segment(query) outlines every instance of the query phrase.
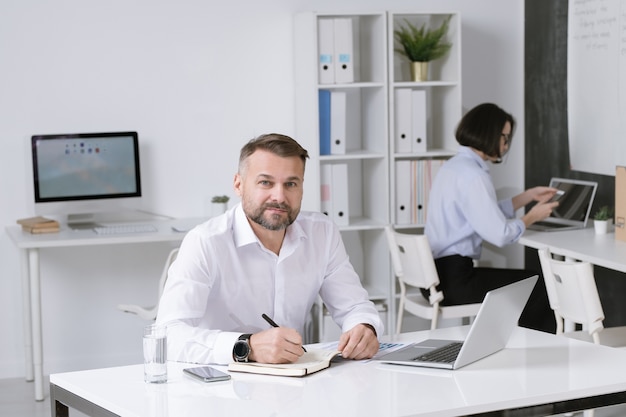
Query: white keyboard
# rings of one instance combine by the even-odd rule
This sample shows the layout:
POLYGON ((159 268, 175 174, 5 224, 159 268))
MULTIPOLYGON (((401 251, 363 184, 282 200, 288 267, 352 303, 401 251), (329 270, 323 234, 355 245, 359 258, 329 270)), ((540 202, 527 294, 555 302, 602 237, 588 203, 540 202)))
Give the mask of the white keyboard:
POLYGON ((155 225, 149 224, 123 224, 117 225, 97 226, 93 228, 94 232, 100 235, 122 234, 145 233, 153 232, 157 232, 158 230, 155 225))

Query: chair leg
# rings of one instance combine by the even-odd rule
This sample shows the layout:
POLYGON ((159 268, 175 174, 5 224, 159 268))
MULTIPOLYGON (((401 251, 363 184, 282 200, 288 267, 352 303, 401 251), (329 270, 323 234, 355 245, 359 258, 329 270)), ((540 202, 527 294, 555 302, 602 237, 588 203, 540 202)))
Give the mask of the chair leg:
POLYGON ((401 333, 401 329, 403 317, 405 302, 406 301, 401 297, 399 300, 398 309, 398 314, 396 326, 396 335, 397 335, 401 333))
POLYGON ((431 322, 431 330, 433 330, 437 329, 438 323, 439 314, 439 310, 438 303, 434 305, 433 306, 433 316, 431 322))
POLYGON ((403 316, 403 309, 404 311, 403 305, 400 305, 399 308, 396 326, 396 335, 400 334, 401 333, 401 329, 403 316))

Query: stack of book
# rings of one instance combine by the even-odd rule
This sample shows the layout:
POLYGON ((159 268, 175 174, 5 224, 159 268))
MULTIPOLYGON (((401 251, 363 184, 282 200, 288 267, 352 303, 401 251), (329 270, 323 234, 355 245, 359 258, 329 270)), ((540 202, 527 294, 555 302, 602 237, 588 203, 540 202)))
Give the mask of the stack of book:
POLYGON ((41 216, 35 216, 37 217, 26 218, 17 220, 17 223, 21 225, 23 230, 34 234, 47 233, 59 232, 60 228, 59 222, 55 220, 46 218, 41 216))

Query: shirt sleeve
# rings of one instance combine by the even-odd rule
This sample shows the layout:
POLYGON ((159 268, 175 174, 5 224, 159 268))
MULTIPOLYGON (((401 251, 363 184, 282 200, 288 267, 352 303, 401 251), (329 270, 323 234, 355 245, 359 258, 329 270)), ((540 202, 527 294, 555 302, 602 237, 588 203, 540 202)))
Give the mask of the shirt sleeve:
POLYGON ((232 350, 241 333, 228 332, 206 329, 197 326, 196 320, 190 319, 181 319, 167 322, 167 334, 168 360, 191 363, 206 364, 227 364, 233 361, 232 350))
POLYGON ((507 198, 509 199, 505 199, 498 202, 498 207, 499 205, 500 209, 507 219, 511 219, 515 218, 515 211, 513 205, 512 198, 507 198))
POLYGON ((496 246, 501 247, 516 242, 522 235, 525 229, 523 221, 519 219, 514 218, 515 215, 511 199, 505 200, 498 202, 496 196, 493 186, 490 179, 486 174, 482 176, 477 176, 463 195, 465 196, 463 206, 466 207, 465 213, 466 217, 474 231, 484 240, 496 246))
POLYGON ((167 325, 168 360, 204 364, 224 364, 232 362, 232 349, 241 332, 227 332, 216 329, 211 329, 199 325, 201 318, 204 314, 211 283, 209 270, 210 266, 198 261, 203 258, 200 253, 202 248, 199 235, 192 230, 184 239, 177 259, 170 268, 165 288, 159 304, 157 323, 167 325))

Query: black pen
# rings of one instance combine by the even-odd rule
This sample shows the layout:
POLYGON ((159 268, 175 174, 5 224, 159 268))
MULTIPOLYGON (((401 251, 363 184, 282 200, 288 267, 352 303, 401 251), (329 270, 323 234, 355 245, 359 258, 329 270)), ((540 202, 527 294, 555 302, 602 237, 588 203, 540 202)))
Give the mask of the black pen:
MULTIPOLYGON (((262 314, 262 318, 268 322, 272 327, 279 327, 278 324, 273 321, 274 320, 264 313, 262 314)), ((302 347, 303 351, 306 352, 308 351, 306 349, 303 345, 302 347)))

